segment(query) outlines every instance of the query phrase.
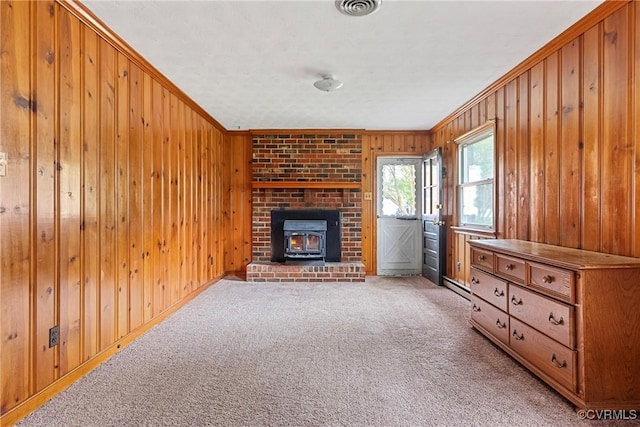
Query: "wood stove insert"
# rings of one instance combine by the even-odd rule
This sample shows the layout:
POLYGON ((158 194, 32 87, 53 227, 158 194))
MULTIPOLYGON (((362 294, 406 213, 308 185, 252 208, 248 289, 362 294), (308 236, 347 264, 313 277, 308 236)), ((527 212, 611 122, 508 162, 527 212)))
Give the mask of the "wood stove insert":
POLYGON ((317 260, 331 262, 341 262, 340 210, 309 209, 307 210, 271 210, 271 262, 296 262, 312 260, 317 260))

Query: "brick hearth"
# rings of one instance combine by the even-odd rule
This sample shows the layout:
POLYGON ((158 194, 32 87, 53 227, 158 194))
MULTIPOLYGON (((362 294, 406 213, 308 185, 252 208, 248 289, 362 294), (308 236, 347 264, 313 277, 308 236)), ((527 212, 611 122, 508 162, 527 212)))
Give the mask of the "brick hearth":
POLYGON ((346 263, 327 263, 323 266, 311 266, 274 263, 250 263, 247 267, 247 275, 246 280, 252 282, 361 282, 365 280, 365 272, 364 265, 360 262, 348 262, 346 263))
POLYGON ((365 273, 362 258, 361 214, 362 206, 360 189, 352 186, 361 182, 361 136, 351 134, 307 134, 273 135, 266 134, 253 136, 253 183, 270 183, 278 186, 278 182, 296 182, 296 188, 290 188, 285 184, 276 189, 255 185, 252 194, 252 250, 253 262, 247 266, 247 281, 363 281, 365 273), (324 266, 308 266, 271 263, 271 209, 338 209, 341 213, 341 263, 328 263, 324 266), (332 182, 332 188, 317 188, 317 183, 332 182), (311 185, 305 189, 304 183, 315 184, 316 188, 311 185), (349 184, 340 189, 340 183, 349 184))

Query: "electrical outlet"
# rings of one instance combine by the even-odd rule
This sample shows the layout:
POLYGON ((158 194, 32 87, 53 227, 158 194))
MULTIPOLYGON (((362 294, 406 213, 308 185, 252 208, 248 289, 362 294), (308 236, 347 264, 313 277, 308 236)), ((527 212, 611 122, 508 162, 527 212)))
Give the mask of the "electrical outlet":
POLYGON ((57 325, 50 328, 49 333, 49 348, 53 347, 59 344, 60 339, 59 326, 60 325, 57 325))
POLYGON ((7 158, 6 153, 2 152, 0 152, 0 176, 6 176, 7 162, 7 158))
POLYGON ((364 200, 368 200, 368 201, 372 200, 372 192, 364 192, 363 194, 363 198, 364 200))

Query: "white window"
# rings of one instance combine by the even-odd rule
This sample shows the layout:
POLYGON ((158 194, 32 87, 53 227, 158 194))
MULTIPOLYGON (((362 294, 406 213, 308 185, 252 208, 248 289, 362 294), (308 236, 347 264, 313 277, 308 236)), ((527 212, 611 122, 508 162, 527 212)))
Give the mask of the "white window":
POLYGON ((495 217, 494 213, 495 201, 495 189, 494 180, 495 172, 494 123, 490 122, 460 137, 455 141, 458 145, 458 163, 459 167, 458 188, 458 214, 459 226, 489 230, 495 230, 495 217))

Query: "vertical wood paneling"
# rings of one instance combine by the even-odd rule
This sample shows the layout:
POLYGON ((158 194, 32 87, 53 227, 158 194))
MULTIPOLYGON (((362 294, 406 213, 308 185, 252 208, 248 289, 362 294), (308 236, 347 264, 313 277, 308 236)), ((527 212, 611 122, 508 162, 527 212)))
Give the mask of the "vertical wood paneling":
POLYGON ((362 135, 362 168, 361 183, 362 193, 368 192, 372 192, 372 200, 362 200, 362 261, 366 268, 366 274, 373 274, 375 265, 373 253, 375 241, 373 239, 374 232, 373 227, 374 222, 365 218, 373 218, 375 209, 375 196, 373 198, 375 185, 374 180, 374 166, 372 160, 374 158, 373 147, 371 141, 372 136, 368 135, 362 135))
POLYGON ((602 181, 601 193, 603 210, 606 214, 606 219, 602 224, 603 250, 608 253, 619 254, 629 254, 631 247, 631 232, 630 215, 632 211, 630 202, 631 172, 629 165, 633 146, 628 137, 629 119, 630 86, 628 82, 629 68, 629 35, 628 8, 622 8, 604 21, 603 62, 603 115, 607 118, 603 122, 602 181))
POLYGON ((221 226, 223 222, 223 213, 224 205, 223 200, 228 200, 224 197, 218 197, 215 195, 224 195, 229 184, 228 179, 225 178, 227 174, 224 169, 225 163, 224 149, 226 138, 219 130, 213 129, 216 139, 216 155, 214 159, 213 167, 216 172, 214 179, 214 191, 212 195, 214 210, 213 214, 214 220, 212 226, 215 232, 212 248, 212 252, 215 258, 214 264, 213 275, 217 277, 224 273, 224 249, 225 234, 221 226))
POLYGON ((217 173, 215 169, 214 164, 217 154, 215 132, 212 130, 208 130, 208 142, 209 156, 208 161, 205 167, 209 169, 209 172, 207 188, 207 201, 210 211, 207 221, 207 226, 210 230, 207 248, 207 262, 208 274, 213 275, 216 267, 215 263, 217 259, 215 256, 214 250, 215 242, 218 236, 214 229, 214 225, 216 222, 216 217, 215 215, 216 207, 214 203, 214 195, 216 190, 215 185, 215 177, 217 173))
MULTIPOLYGON (((496 208, 494 214, 497 227, 497 231, 500 238, 504 238, 505 236, 506 202, 505 184, 506 184, 505 161, 498 161, 496 165, 496 186, 497 190, 496 199, 496 208)), ((504 159, 505 157, 506 138, 505 107, 505 89, 501 88, 496 93, 496 127, 495 150, 497 158, 504 159)), ((463 130, 459 130, 458 136, 467 132, 463 130)))
POLYGON ((164 268, 163 272, 164 280, 162 283, 163 297, 163 310, 172 305, 172 289, 175 284, 175 272, 172 273, 173 240, 172 235, 174 216, 175 214, 172 209, 172 198, 171 198, 173 173, 171 166, 171 159, 174 155, 171 151, 172 127, 177 125, 171 110, 171 95, 169 91, 163 88, 163 116, 166 124, 163 128, 163 162, 162 166, 163 186, 163 264, 164 268))
POLYGON ((93 363, 98 352, 107 356, 170 305, 174 306, 191 297, 198 284, 207 285, 224 273, 221 213, 227 197, 223 147, 227 142, 218 124, 179 92, 171 95, 171 84, 104 32, 97 34, 94 25, 68 3, 0 1, 2 67, 0 71, 0 142, 9 159, 7 176, 0 178, 0 230, 2 234, 0 279, 1 321, 0 424, 11 424, 32 407, 28 399, 43 399, 42 389, 47 393, 72 381, 68 373, 93 363), (49 328, 59 324, 61 343, 49 349, 49 328))
POLYGON ((203 278, 209 276, 208 265, 208 251, 207 246, 209 239, 209 227, 210 207, 208 201, 208 180, 209 172, 208 168, 209 146, 209 129, 203 125, 200 146, 199 164, 200 169, 201 183, 199 193, 201 217, 199 222, 201 239, 200 250, 200 258, 201 266, 200 273, 203 278))
POLYGON ((153 266, 153 316, 156 316, 166 308, 165 298, 165 283, 166 263, 165 248, 166 244, 165 217, 166 202, 165 193, 165 174, 164 165, 165 145, 163 114, 165 103, 165 96, 162 86, 156 81, 152 82, 152 120, 153 140, 152 144, 153 150, 153 186, 152 190, 153 232, 152 262, 153 266))
POLYGON ((141 147, 143 156, 142 185, 143 246, 140 251, 143 259, 143 315, 142 322, 147 323, 153 318, 154 288, 154 266, 153 262, 154 240, 155 235, 153 217, 154 219, 154 206, 157 202, 154 199, 155 180, 154 159, 153 102, 153 82, 151 77, 143 72, 143 108, 142 112, 143 132, 141 147))
POLYGON ((205 256, 204 243, 206 240, 206 225, 204 221, 207 216, 206 203, 203 197, 204 193, 205 183, 203 165, 206 153, 205 148, 205 123, 204 119, 200 117, 198 123, 198 143, 196 147, 196 156, 195 161, 198 186, 196 191, 197 195, 197 222, 198 228, 197 235, 198 241, 197 245, 198 251, 198 286, 202 286, 206 278, 205 256))
POLYGON ((0 300, 2 304, 0 314, 2 320, 0 324, 0 388, 0 411, 4 413, 28 397, 30 393, 31 328, 30 273, 31 258, 30 249, 30 196, 25 187, 32 179, 30 160, 30 117, 32 105, 30 79, 30 3, 2 1, 0 5, 0 23, 1 27, 0 48, 2 63, 0 67, 0 136, 3 151, 7 156, 7 175, 0 178, 0 233, 2 241, 0 245, 0 300))
POLYGON ((183 294, 185 285, 187 281, 185 269, 185 237, 184 233, 185 227, 185 206, 184 181, 184 151, 186 126, 184 114, 184 105, 182 101, 177 98, 176 105, 178 127, 177 128, 176 175, 177 176, 176 191, 176 199, 177 207, 176 235, 178 250, 178 256, 176 262, 176 266, 178 274, 175 301, 180 300, 183 294))
POLYGON ((633 179, 632 196, 634 205, 632 215, 632 226, 633 230, 632 239, 632 251, 631 255, 640 258, 640 82, 637 81, 640 79, 640 27, 640 9, 635 2, 633 8, 634 17, 633 21, 635 38, 634 41, 634 83, 634 119, 633 117, 634 131, 633 140, 635 141, 633 166, 632 170, 634 175, 633 179))
POLYGON ((84 55, 82 65, 84 77, 83 106, 83 161, 82 165, 83 195, 82 204, 83 290, 84 297, 83 316, 83 334, 84 338, 83 359, 85 361, 97 354, 99 348, 100 314, 100 253, 101 249, 99 240, 100 230, 99 204, 100 200, 99 126, 100 106, 99 66, 100 62, 98 44, 98 38, 95 33, 83 26, 84 55))
MULTIPOLYGON (((251 184, 252 178, 252 143, 251 139, 248 135, 244 140, 244 152, 243 161, 244 175, 243 179, 245 183, 243 187, 243 224, 251 224, 252 218, 252 188, 251 184)), ((242 251, 242 270, 246 270, 246 265, 252 261, 252 230, 250 226, 247 231, 243 234, 242 251)), ((225 143, 225 147, 229 146, 225 143)), ((224 237, 228 237, 227 233, 224 237)))
POLYGON ((117 190, 116 181, 116 124, 115 120, 116 106, 116 78, 115 65, 116 57, 114 49, 104 40, 98 42, 100 53, 100 74, 101 78, 99 132, 100 138, 99 158, 100 168, 99 225, 100 259, 100 336, 99 347, 102 351, 115 341, 116 337, 117 316, 116 307, 117 302, 116 249, 117 242, 116 237, 117 190))
POLYGON ((559 99, 560 95, 559 78, 559 53, 554 53, 545 60, 545 101, 544 106, 545 110, 544 157, 544 242, 551 244, 559 244, 561 232, 560 225, 560 190, 558 186, 560 163, 560 149, 559 134, 561 126, 559 111, 559 99))
POLYGON ((517 183, 517 212, 516 217, 517 223, 516 238, 525 240, 529 240, 530 202, 530 171, 529 167, 530 157, 529 120, 529 92, 530 86, 529 73, 527 72, 519 77, 518 98, 518 120, 517 165, 516 169, 518 174, 517 183))
POLYGON ((601 165, 602 93, 601 76, 602 63, 601 59, 602 45, 602 25, 600 24, 585 33, 583 37, 582 78, 583 85, 582 90, 583 107, 582 140, 583 144, 582 169, 582 182, 583 200, 581 208, 582 226, 581 234, 582 248, 589 250, 598 251, 602 250, 601 234, 602 230, 602 219, 600 191, 601 183, 601 165))
POLYGON ((252 154, 252 135, 248 134, 237 134, 229 136, 227 144, 228 154, 222 156, 229 159, 228 176, 230 189, 229 196, 229 207, 226 211, 225 221, 229 221, 230 225, 229 241, 225 243, 226 251, 225 270, 232 272, 243 272, 251 259, 251 206, 252 154))
POLYGON ((193 289, 193 247, 194 243, 193 232, 193 214, 192 207, 193 198, 192 191, 194 187, 191 176, 193 168, 192 159, 193 155, 192 150, 193 146, 192 136, 193 138, 193 118, 191 110, 185 108, 184 117, 186 131, 184 145, 183 188, 184 216, 184 228, 183 232, 185 249, 183 258, 184 262, 184 270, 185 276, 182 281, 183 285, 183 294, 187 296, 193 289))
POLYGON ((60 375, 64 375, 81 363, 81 313, 82 303, 80 262, 81 258, 81 200, 82 196, 81 177, 82 150, 81 129, 81 79, 80 22, 63 9, 59 9, 60 47, 59 63, 60 69, 60 136, 59 173, 60 189, 59 193, 60 203, 59 243, 60 321, 60 346, 59 365, 60 375))
POLYGON ((144 168, 143 161, 143 119, 142 115, 143 99, 143 83, 141 71, 134 63, 129 66, 129 103, 128 138, 129 142, 128 157, 129 219, 128 254, 129 266, 127 271, 129 282, 128 304, 126 308, 129 318, 129 330, 136 330, 143 322, 144 305, 143 300, 143 216, 143 175, 144 168))
POLYGON ((580 75, 579 71, 580 53, 580 39, 576 39, 561 49, 561 125, 561 145, 559 149, 560 165, 559 187, 560 191, 560 228, 561 232, 560 241, 561 246, 576 248, 580 247, 580 232, 581 228, 580 219, 581 193, 580 173, 581 159, 580 132, 580 75))
POLYGON ((530 236, 531 240, 539 242, 544 241, 545 231, 545 218, 543 214, 544 210, 544 188, 545 178, 544 155, 544 137, 545 133, 544 118, 544 64, 540 63, 531 69, 530 74, 531 78, 530 87, 530 167, 529 167, 531 179, 529 204, 530 208, 530 236))
POLYGON ((178 167, 179 159, 178 155, 179 151, 179 136, 181 129, 181 124, 179 120, 178 105, 179 101, 175 94, 170 93, 169 98, 169 109, 171 128, 169 134, 167 162, 169 169, 169 179, 168 212, 169 216, 168 227, 168 246, 169 244, 168 259, 168 284, 169 288, 168 297, 168 305, 170 306, 179 300, 180 294, 180 252, 179 229, 180 214, 179 207, 179 179, 178 175, 179 171, 178 167))
POLYGON ((129 166, 130 145, 129 136, 129 60, 119 52, 116 56, 117 66, 116 115, 117 132, 116 137, 116 192, 117 196, 116 207, 116 250, 115 257, 117 292, 117 304, 114 309, 117 314, 117 338, 121 338, 129 333, 129 272, 130 268, 129 259, 129 232, 130 220, 129 203, 130 199, 129 166))
POLYGON ((517 106, 518 102, 518 90, 519 82, 517 79, 506 85, 505 95, 504 144, 504 213, 505 228, 504 235, 505 238, 515 238, 517 234, 518 214, 518 191, 519 173, 517 160, 518 158, 518 110, 517 106))
POLYGON ((35 391, 41 390, 56 378, 56 349, 49 347, 49 329, 57 324, 56 308, 57 292, 56 280, 57 268, 57 246, 55 230, 56 199, 57 151, 55 112, 55 63, 57 52, 54 46, 55 34, 55 8, 52 1, 35 2, 35 32, 33 40, 35 52, 32 64, 32 70, 34 81, 32 105, 32 123, 34 127, 32 137, 32 147, 35 178, 35 188, 32 194, 34 244, 32 248, 35 262, 33 274, 35 304, 35 391))

